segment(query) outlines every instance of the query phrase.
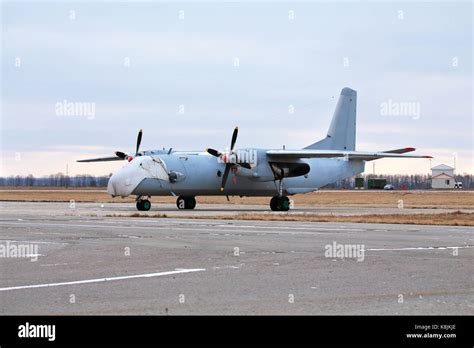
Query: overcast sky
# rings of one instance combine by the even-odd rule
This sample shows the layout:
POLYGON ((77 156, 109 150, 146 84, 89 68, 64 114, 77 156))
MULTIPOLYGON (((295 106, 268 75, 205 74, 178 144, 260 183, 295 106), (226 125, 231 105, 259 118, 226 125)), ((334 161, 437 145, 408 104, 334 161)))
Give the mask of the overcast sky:
MULTIPOLYGON (((138 130, 144 128, 142 149, 167 148, 201 150, 207 147, 223 149, 228 146, 234 126, 240 126, 237 147, 301 148, 325 136, 340 91, 345 85, 358 91, 357 149, 374 151, 413 146, 421 153, 434 156, 433 166, 442 163, 453 165, 456 156, 457 172, 474 172, 473 155, 472 23, 473 11, 471 2, 386 3, 382 2, 252 3, 92 2, 83 3, 65 2, 2 2, 1 125, 2 176, 31 173, 38 176, 64 171, 68 163, 70 174, 108 174, 124 163, 76 164, 76 159, 110 155, 116 150, 133 151, 138 130), (58 106, 67 102, 91 106, 94 113, 62 114, 58 106), (413 108, 397 113, 396 108, 405 105, 413 108), (387 105, 391 108, 388 114, 382 111, 387 105)), ((377 173, 429 173, 429 160, 385 160, 376 161, 377 173)), ((365 172, 373 172, 372 164, 368 164, 365 172)))

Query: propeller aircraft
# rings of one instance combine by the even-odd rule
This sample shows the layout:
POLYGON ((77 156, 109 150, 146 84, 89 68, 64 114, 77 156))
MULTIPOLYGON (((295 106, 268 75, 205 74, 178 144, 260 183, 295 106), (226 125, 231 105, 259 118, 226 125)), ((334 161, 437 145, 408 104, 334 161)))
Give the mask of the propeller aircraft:
POLYGON ((357 92, 347 87, 342 89, 328 132, 325 138, 302 149, 271 149, 253 148, 235 149, 238 133, 238 126, 234 129, 231 139, 230 148, 227 152, 209 148, 204 151, 149 150, 140 151, 143 130, 139 130, 135 151, 132 155, 117 150, 114 157, 107 157, 81 160, 77 162, 93 162, 127 160, 127 164, 113 174, 109 180, 107 190, 110 195, 125 197, 132 195, 136 196, 136 208, 142 212, 151 209, 150 196, 176 196, 178 209, 194 209, 196 205, 196 196, 224 195, 229 196, 269 196, 271 211, 289 211, 290 201, 288 196, 316 191, 321 187, 339 180, 355 176, 365 171, 365 162, 385 158, 432 158, 432 156, 405 154, 416 149, 410 147, 378 152, 356 151, 356 110, 357 92))

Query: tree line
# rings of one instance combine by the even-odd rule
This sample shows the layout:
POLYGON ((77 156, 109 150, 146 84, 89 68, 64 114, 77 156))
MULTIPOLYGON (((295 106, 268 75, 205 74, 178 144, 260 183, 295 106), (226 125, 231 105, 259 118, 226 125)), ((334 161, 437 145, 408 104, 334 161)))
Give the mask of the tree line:
POLYGON ((48 176, 36 177, 30 174, 27 176, 19 176, 21 175, 5 177, 0 177, 0 186, 25 187, 107 187, 108 181, 111 175, 105 176, 93 176, 88 174, 72 176, 67 176, 62 173, 58 173, 56 174, 52 174, 48 176))
MULTIPOLYGON (((67 176, 62 173, 58 173, 47 176, 37 177, 32 175, 22 176, 18 175, 16 176, 0 177, 0 186, 23 187, 107 187, 108 181, 112 174, 101 176, 94 176, 87 174, 72 176, 67 176)), ((382 175, 366 174, 357 177, 363 177, 366 183, 369 178, 384 178, 396 188, 417 189, 427 189, 431 187, 431 175, 382 175)), ((355 177, 340 180, 326 186, 325 188, 342 189, 350 189, 355 187, 355 177)), ((469 174, 462 174, 460 175, 455 175, 456 181, 463 183, 463 188, 468 189, 474 189, 474 176, 469 174)))

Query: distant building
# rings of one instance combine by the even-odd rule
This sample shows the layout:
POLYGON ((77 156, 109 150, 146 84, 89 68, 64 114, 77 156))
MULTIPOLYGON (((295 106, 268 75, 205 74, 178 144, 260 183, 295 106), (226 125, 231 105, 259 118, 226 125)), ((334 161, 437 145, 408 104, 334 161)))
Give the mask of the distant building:
POLYGON ((435 189, 453 189, 455 185, 454 168, 443 164, 431 168, 432 172, 431 187, 435 189))

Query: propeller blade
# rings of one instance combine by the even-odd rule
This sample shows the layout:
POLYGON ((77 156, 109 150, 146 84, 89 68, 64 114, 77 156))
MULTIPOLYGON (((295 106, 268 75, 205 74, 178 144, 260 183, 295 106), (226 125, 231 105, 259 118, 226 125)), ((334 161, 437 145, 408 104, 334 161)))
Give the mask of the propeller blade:
POLYGON ((116 151, 115 154, 115 155, 121 159, 126 159, 128 156, 124 153, 120 151, 116 151))
POLYGON ((221 191, 223 191, 227 180, 228 174, 229 176, 230 169, 232 165, 230 164, 226 164, 226 165, 223 176, 222 181, 221 187, 221 191))
POLYGON ((222 154, 218 151, 214 149, 210 148, 209 148, 205 150, 207 151, 207 152, 212 155, 216 157, 220 157, 221 155, 222 154))
MULTIPOLYGON (((126 160, 131 161, 133 158, 133 156, 130 156, 125 153, 120 151, 116 151, 114 157, 93 158, 93 159, 78 160, 77 162, 96 162, 111 161, 126 160)), ((143 129, 140 129, 138 135, 137 139, 136 152, 135 156, 139 155, 139 150, 142 138, 143 129)))
POLYGON ((233 132, 231 143, 230 151, 232 152, 233 149, 237 139, 238 131, 238 127, 235 127, 235 128, 233 132))
POLYGON ((143 131, 144 130, 140 129, 138 135, 137 140, 136 151, 135 155, 138 155, 139 149, 141 143, 143 131))

